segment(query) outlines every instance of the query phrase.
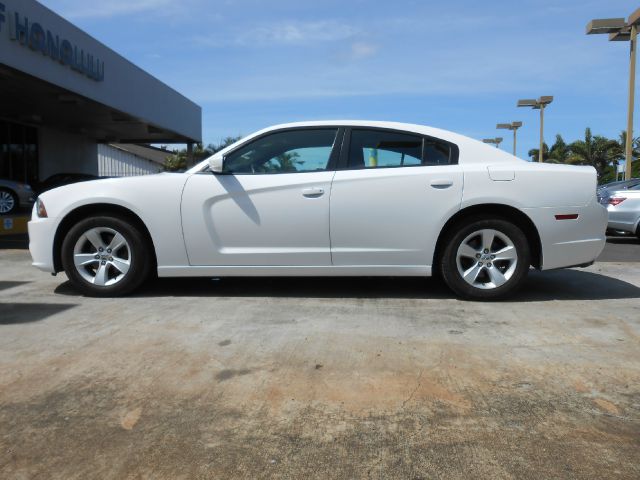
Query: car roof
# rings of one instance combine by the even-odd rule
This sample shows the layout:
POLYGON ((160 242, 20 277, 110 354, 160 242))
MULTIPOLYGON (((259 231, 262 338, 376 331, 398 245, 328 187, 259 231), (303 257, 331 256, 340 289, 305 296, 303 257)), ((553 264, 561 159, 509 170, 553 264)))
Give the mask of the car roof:
POLYGON ((268 127, 260 131, 261 134, 269 131, 289 128, 323 126, 360 127, 386 128, 389 129, 407 131, 434 137, 453 142, 458 143, 470 140, 474 140, 468 137, 443 129, 416 124, 388 121, 366 120, 324 120, 320 121, 305 121, 280 124, 268 127))
POLYGON ((622 186, 632 184, 640 184, 640 178, 632 178, 628 180, 623 180, 611 182, 601 185, 601 188, 606 188, 622 186))

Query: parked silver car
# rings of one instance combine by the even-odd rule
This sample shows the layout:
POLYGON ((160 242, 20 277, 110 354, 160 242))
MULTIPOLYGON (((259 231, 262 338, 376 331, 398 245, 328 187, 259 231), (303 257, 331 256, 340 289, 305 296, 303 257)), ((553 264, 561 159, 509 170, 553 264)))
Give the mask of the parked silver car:
POLYGON ((22 183, 4 179, 0 179, 0 215, 7 215, 15 213, 22 207, 26 208, 30 208, 35 201, 35 193, 29 185, 22 183))
POLYGON ((599 201, 606 197, 610 196, 612 192, 626 190, 634 187, 640 184, 640 178, 631 178, 633 179, 612 182, 598 186, 597 191, 597 196, 599 201))
POLYGON ((601 198, 600 203, 606 206, 609 214, 608 229, 630 233, 640 237, 640 184, 625 190, 620 190, 608 192, 607 196, 601 198))

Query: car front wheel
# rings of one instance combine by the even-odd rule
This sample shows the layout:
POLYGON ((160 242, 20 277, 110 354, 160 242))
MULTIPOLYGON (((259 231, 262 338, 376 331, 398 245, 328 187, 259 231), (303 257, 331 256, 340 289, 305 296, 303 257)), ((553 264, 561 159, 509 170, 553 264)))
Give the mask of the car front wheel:
POLYGON ((118 296, 128 294, 137 288, 149 276, 151 268, 151 257, 148 242, 138 228, 126 220, 117 217, 103 216, 85 219, 79 222, 67 233, 62 245, 62 265, 71 283, 84 294, 90 296, 118 296))
POLYGON ((530 266, 530 249, 525 234, 517 225, 502 219, 485 219, 475 218, 456 226, 448 236, 441 261, 441 272, 446 283, 455 293, 464 298, 479 300, 498 300, 514 293, 524 282, 530 266))

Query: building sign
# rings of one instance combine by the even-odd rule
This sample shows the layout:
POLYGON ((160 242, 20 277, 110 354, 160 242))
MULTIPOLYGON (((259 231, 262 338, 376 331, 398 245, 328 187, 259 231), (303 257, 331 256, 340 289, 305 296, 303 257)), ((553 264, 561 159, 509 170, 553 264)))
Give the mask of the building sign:
POLYGON ((39 23, 30 21, 28 17, 24 16, 17 12, 7 12, 4 4, 0 3, 0 34, 4 31, 4 24, 8 22, 10 39, 63 65, 98 82, 104 81, 105 63, 91 53, 68 40, 45 28, 39 23))

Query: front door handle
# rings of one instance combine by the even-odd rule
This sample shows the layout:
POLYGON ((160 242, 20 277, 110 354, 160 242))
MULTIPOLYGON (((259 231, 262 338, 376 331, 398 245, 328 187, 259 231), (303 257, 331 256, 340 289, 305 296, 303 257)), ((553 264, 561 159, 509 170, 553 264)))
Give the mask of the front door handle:
POLYGON ((452 186, 454 182, 450 179, 433 179, 435 180, 431 180, 430 185, 434 188, 439 189, 443 189, 448 188, 452 186))
POLYGON ((316 198, 322 196, 324 193, 324 188, 315 187, 313 188, 306 188, 302 190, 303 197, 304 196, 308 198, 316 198))

